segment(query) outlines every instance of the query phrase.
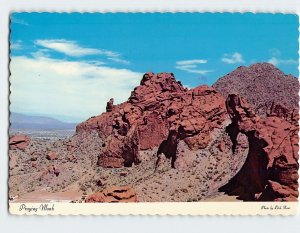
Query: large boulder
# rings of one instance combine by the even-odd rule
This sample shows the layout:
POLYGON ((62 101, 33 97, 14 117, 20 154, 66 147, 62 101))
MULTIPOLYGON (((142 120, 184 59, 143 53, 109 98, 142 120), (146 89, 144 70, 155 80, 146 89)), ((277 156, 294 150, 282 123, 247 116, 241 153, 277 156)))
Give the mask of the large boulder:
POLYGON ((30 141, 30 140, 29 136, 22 134, 18 134, 20 135, 15 135, 11 137, 10 136, 9 143, 9 148, 12 149, 16 149, 16 148, 21 150, 25 150, 25 148, 29 145, 30 141))
POLYGON ((106 189, 104 191, 95 193, 90 195, 86 197, 85 202, 87 203, 104 202, 108 203, 125 202, 138 202, 138 200, 135 191, 131 187, 125 186, 114 186, 106 189))

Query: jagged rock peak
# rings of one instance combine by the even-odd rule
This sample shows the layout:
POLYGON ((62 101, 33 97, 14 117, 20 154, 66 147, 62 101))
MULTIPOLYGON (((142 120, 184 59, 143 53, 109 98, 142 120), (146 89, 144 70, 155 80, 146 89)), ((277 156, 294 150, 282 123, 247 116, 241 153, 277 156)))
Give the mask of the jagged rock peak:
POLYGON ((188 90, 187 89, 183 87, 180 81, 176 81, 176 80, 173 73, 159 73, 155 74, 151 72, 148 72, 144 74, 139 86, 135 88, 132 92, 130 97, 129 98, 129 102, 134 103, 139 102, 145 100, 148 98, 154 97, 161 93, 180 93, 185 92, 188 90))

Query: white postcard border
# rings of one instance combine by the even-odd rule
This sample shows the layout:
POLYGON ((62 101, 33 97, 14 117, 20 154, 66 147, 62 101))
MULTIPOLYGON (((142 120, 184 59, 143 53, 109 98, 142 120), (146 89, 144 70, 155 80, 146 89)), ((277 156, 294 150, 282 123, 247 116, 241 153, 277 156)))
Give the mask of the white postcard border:
POLYGON ((285 216, 297 214, 298 202, 175 202, 152 202, 145 203, 9 203, 9 212, 14 215, 283 215, 285 216))

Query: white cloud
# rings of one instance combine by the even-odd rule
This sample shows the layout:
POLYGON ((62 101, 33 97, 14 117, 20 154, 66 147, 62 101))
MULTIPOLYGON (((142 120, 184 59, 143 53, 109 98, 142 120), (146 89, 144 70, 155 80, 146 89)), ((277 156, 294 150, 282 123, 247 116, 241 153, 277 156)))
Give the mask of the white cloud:
POLYGON ((142 74, 126 69, 118 69, 101 65, 101 63, 95 64, 82 61, 71 61, 61 60, 44 57, 42 53, 30 58, 23 56, 12 56, 10 66, 11 75, 10 79, 11 85, 11 94, 10 98, 11 104, 11 111, 33 114, 61 115, 85 118, 99 114, 104 111, 108 100, 113 97, 116 103, 120 103, 128 99, 133 88, 139 84, 142 74))
POLYGON ((276 48, 273 48, 269 50, 269 51, 271 58, 267 61, 270 63, 276 66, 280 64, 287 64, 285 65, 294 64, 298 64, 298 62, 296 60, 292 59, 284 59, 280 58, 281 56, 281 52, 280 50, 276 48))
POLYGON ((283 64, 297 64, 297 61, 292 59, 282 59, 274 57, 272 57, 268 62, 276 66, 276 65, 283 64))
POLYGON ((48 52, 50 51, 47 49, 40 49, 34 52, 30 53, 32 57, 36 58, 36 59, 49 57, 48 52))
POLYGON ((192 65, 199 64, 203 64, 207 63, 207 60, 199 59, 194 59, 192 60, 187 60, 177 61, 176 64, 179 65, 192 65))
POLYGON ((61 39, 57 39, 55 40, 37 40, 36 39, 35 44, 41 46, 45 48, 54 50, 54 51, 62 53, 72 57, 81 57, 91 55, 102 55, 113 61, 125 64, 129 64, 129 61, 122 59, 120 54, 116 52, 102 49, 88 48, 80 46, 77 42, 61 39))
POLYGON ((108 59, 116 62, 126 64, 130 64, 130 62, 126 60, 116 57, 109 57, 108 59))
POLYGON ((10 49, 13 50, 21 50, 23 48, 22 41, 20 40, 16 40, 18 41, 11 42, 10 45, 10 49))
POLYGON ((192 60, 187 60, 177 61, 176 63, 176 67, 174 68, 181 70, 191 73, 201 74, 203 75, 213 71, 209 70, 207 70, 199 69, 198 66, 199 64, 203 64, 207 63, 207 60, 199 59, 194 59, 192 60))
POLYGON ((10 19, 11 23, 13 23, 20 24, 25 26, 29 26, 29 24, 25 21, 21 19, 19 19, 13 16, 11 16, 10 19))
POLYGON ((101 54, 101 51, 97 49, 92 48, 88 48, 80 47, 77 43, 73 41, 61 40, 36 40, 35 43, 36 44, 40 46, 60 52, 65 54, 69 56, 79 57, 88 55, 92 55, 101 54))
POLYGON ((221 57, 221 61, 228 64, 232 64, 243 63, 245 62, 243 58, 242 54, 241 54, 237 52, 236 52, 232 54, 224 54, 222 58, 221 57))

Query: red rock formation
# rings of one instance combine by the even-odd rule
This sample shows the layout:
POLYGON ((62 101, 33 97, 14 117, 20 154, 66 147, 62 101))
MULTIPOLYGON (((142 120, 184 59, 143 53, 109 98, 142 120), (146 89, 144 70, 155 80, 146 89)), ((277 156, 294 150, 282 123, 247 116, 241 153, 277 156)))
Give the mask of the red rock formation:
POLYGON ((167 107, 176 97, 179 101, 182 93, 186 91, 180 83, 176 82, 172 74, 168 74, 164 73, 155 75, 149 72, 142 77, 141 85, 135 88, 127 102, 119 105, 115 105, 112 111, 104 113, 99 116, 92 118, 76 127, 77 136, 93 130, 97 131, 104 142, 102 151, 99 151, 99 155, 98 164, 104 167, 115 167, 130 166, 134 163, 139 163, 139 149, 149 149, 159 145, 168 136, 168 124, 166 118, 167 107))
POLYGON ((98 192, 93 194, 92 194, 86 197, 85 202, 88 203, 100 203, 105 202, 105 198, 102 192, 98 192))
POLYGON ((287 121, 285 116, 271 116, 263 118, 255 116, 249 105, 241 98, 236 95, 230 95, 226 101, 228 111, 233 123, 229 126, 232 130, 230 131, 233 138, 238 134, 232 134, 233 131, 244 134, 248 137, 249 145, 249 153, 245 163, 239 173, 224 187, 221 190, 240 196, 243 200, 284 201, 296 201, 298 196, 298 170, 299 166, 298 161, 298 130, 299 126, 297 121, 287 121))
POLYGON ((175 144, 172 147, 171 152, 161 148, 165 145, 170 148, 170 143, 175 143, 167 140, 176 137, 176 139, 183 141, 182 146, 187 147, 189 151, 204 148, 212 141, 213 130, 217 128, 225 128, 226 120, 229 120, 225 107, 225 99, 211 87, 203 86, 190 90, 183 87, 180 82, 177 82, 172 73, 162 73, 156 74, 150 73, 146 73, 143 77, 139 86, 135 88, 127 102, 115 106, 111 112, 106 112, 83 123, 77 126, 77 134, 79 135, 93 130, 97 131, 104 142, 102 151, 99 151, 98 165, 105 167, 115 167, 130 166, 134 163, 139 163, 139 150, 150 149, 154 147, 160 146, 160 152, 163 152, 169 158, 173 157, 172 162, 172 166, 177 167, 184 167, 188 166, 188 161, 182 161, 176 158, 185 158, 181 151, 177 151, 175 144))
POLYGON ((98 192, 90 195, 86 197, 85 201, 86 203, 105 202, 113 203, 114 202, 137 202, 138 200, 135 192, 131 187, 125 186, 117 187, 119 186, 114 186, 104 190, 103 192, 98 192))
POLYGON ((186 169, 192 166, 196 154, 202 150, 207 150, 213 146, 224 153, 230 151, 233 156, 241 156, 246 151, 244 147, 249 145, 248 156, 244 165, 240 171, 224 189, 239 196, 244 200, 295 200, 298 195, 297 190, 298 184, 297 180, 298 160, 298 121, 299 117, 296 110, 288 112, 285 108, 277 104, 272 104, 270 110, 266 112, 267 116, 262 118, 255 113, 247 102, 235 95, 231 95, 225 100, 222 95, 212 88, 204 85, 190 90, 185 89, 181 84, 175 80, 173 74, 163 73, 158 74, 146 73, 141 81, 140 86, 135 88, 127 102, 115 106, 111 111, 92 118, 77 126, 77 135, 84 135, 92 131, 97 131, 102 141, 102 148, 99 152, 98 165, 105 167, 121 167, 139 163, 139 150, 150 149, 158 146, 158 154, 157 167, 160 163, 160 159, 162 155, 171 160, 171 166, 180 169, 186 169), (231 142, 221 142, 220 137, 226 133, 230 136, 231 142), (246 138, 249 142, 243 142, 246 138))
POLYGON ((26 135, 21 134, 19 135, 15 135, 11 137, 10 137, 9 141, 9 145, 10 149, 16 149, 16 148, 21 150, 25 150, 25 148, 29 145, 30 141, 30 138, 26 135))

